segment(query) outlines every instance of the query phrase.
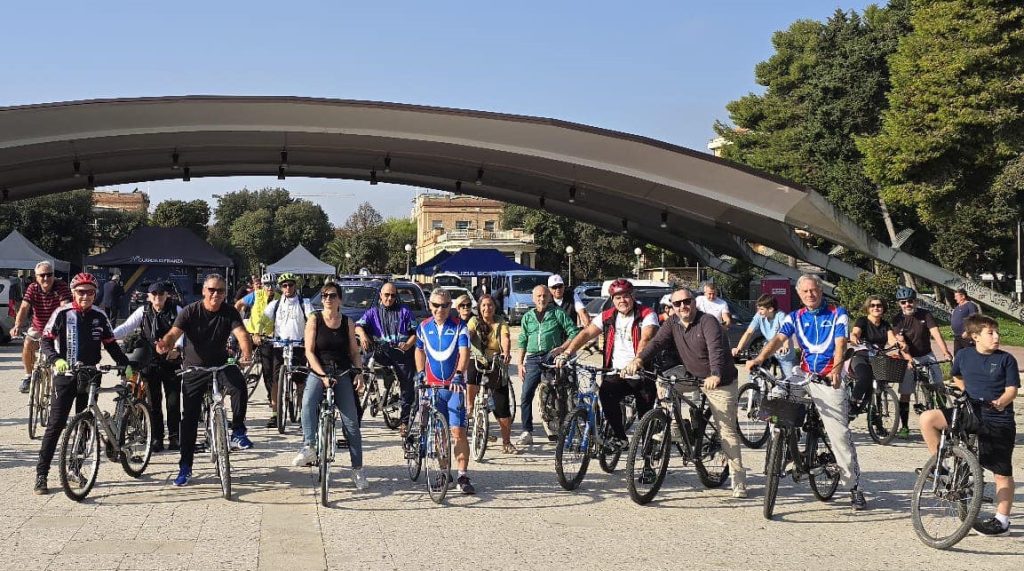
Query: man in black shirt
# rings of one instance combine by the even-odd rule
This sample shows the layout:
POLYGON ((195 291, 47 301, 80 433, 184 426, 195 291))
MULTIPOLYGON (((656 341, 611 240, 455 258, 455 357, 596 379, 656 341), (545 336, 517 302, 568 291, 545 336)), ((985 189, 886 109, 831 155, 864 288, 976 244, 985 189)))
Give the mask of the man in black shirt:
POLYGON ((951 327, 953 335, 954 347, 953 351, 954 355, 962 349, 972 345, 971 341, 965 337, 965 331, 964 322, 970 316, 981 312, 977 304, 969 299, 966 290, 961 288, 956 290, 954 294, 954 298, 957 303, 951 314, 951 327))
MULTIPOLYGON (((933 363, 929 368, 929 375, 932 386, 941 387, 943 383, 941 370, 932 351, 932 340, 941 347, 945 360, 951 360, 952 356, 939 331, 938 326, 930 312, 916 306, 916 290, 902 286, 897 289, 896 298, 900 305, 901 313, 893 320, 892 328, 902 351, 909 355, 916 364, 933 363)), ((902 438, 909 438, 909 420, 910 396, 915 392, 915 382, 912 368, 909 368, 900 387, 900 405, 901 427, 897 434, 902 438)))
MULTIPOLYGON (((192 303, 179 312, 171 329, 157 344, 157 353, 167 354, 183 334, 187 337, 183 358, 184 366, 215 367, 225 364, 228 360, 227 341, 232 334, 240 345, 243 363, 251 360, 251 345, 240 315, 234 307, 226 303, 226 281, 218 274, 210 274, 203 283, 203 300, 192 303)), ((180 433, 181 454, 178 475, 174 482, 177 487, 187 485, 192 478, 192 465, 203 395, 211 379, 206 373, 182 379, 183 411, 180 433)), ((253 446, 246 434, 245 420, 248 396, 245 381, 237 367, 228 367, 221 372, 225 391, 231 397, 233 414, 231 445, 233 449, 247 449, 253 446)))

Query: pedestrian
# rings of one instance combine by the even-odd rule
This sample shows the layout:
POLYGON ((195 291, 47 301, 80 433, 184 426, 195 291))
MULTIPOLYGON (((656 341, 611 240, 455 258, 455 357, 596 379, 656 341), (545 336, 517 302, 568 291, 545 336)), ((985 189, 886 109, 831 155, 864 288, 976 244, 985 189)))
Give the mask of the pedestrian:
POLYGON ((954 298, 957 304, 951 313, 951 327, 953 335, 954 355, 962 349, 973 345, 971 339, 965 336, 965 328, 964 323, 967 318, 975 314, 981 313, 979 306, 974 301, 970 300, 965 289, 961 288, 954 291, 954 298))
POLYGON ((117 317, 124 291, 120 281, 119 274, 113 272, 108 281, 104 283, 102 296, 101 307, 106 314, 112 325, 116 323, 117 317))

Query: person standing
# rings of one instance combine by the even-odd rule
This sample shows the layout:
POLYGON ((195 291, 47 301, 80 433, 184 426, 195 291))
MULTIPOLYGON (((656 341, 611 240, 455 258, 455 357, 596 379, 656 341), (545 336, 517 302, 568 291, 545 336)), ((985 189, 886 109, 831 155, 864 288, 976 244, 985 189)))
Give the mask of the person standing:
MULTIPOLYGON (((893 331, 902 351, 911 357, 912 362, 919 364, 929 364, 929 380, 933 387, 940 390, 943 385, 941 369, 932 350, 932 342, 941 347, 945 360, 953 359, 931 313, 925 309, 917 307, 917 292, 912 288, 901 286, 896 289, 896 298, 899 303, 901 312, 892 322, 893 331)), ((915 391, 915 376, 912 368, 909 367, 899 388, 900 398, 899 410, 901 419, 901 427, 898 433, 899 438, 909 439, 909 421, 910 399, 915 391)))
MULTIPOLYGON (((732 351, 733 358, 746 347, 748 342, 752 339, 755 333, 759 333, 766 342, 774 337, 780 329, 785 318, 785 314, 777 311, 777 302, 773 296, 767 295, 761 295, 756 302, 757 313, 735 347, 732 351)), ((796 365, 796 352, 791 338, 772 356, 777 360, 784 375, 788 376, 796 365)))
POLYGON ((497 316, 497 305, 492 296, 485 294, 478 301, 479 315, 471 318, 467 325, 469 332, 473 355, 488 362, 494 359, 501 359, 505 366, 497 367, 487 378, 474 369, 470 374, 478 378, 469 382, 480 385, 486 382, 492 390, 493 412, 498 421, 503 445, 503 451, 507 454, 519 453, 511 441, 511 416, 509 382, 507 367, 511 359, 511 342, 509 326, 501 317, 497 316))
POLYGON ((22 351, 22 360, 25 372, 25 376, 19 387, 19 392, 29 393, 31 373, 35 365, 35 359, 42 333, 51 316, 60 305, 72 301, 71 291, 66 283, 56 278, 52 264, 47 261, 41 261, 35 267, 35 281, 27 287, 15 319, 14 325, 10 331, 12 337, 18 335, 31 309, 32 312, 31 324, 25 335, 22 351))
POLYGON ((548 287, 551 293, 553 305, 562 310, 569 316, 574 325, 583 328, 587 326, 590 322, 590 316, 586 311, 585 306, 579 296, 574 293, 571 297, 565 297, 566 287, 562 277, 556 273, 548 277, 548 287))
POLYGON ((716 318, 727 330, 733 321, 726 301, 718 296, 718 289, 716 283, 708 281, 703 286, 703 296, 696 298, 696 308, 703 313, 709 314, 716 318))
POLYGON ((951 313, 951 327, 953 335, 953 352, 954 356, 962 349, 972 345, 972 341, 965 337, 965 329, 964 324, 966 319, 972 315, 981 313, 979 306, 974 301, 970 300, 965 289, 961 288, 954 291, 954 298, 957 304, 951 313))
POLYGON ((259 353, 261 364, 261 372, 269 403, 271 399, 271 392, 274 369, 274 353, 269 344, 265 347, 262 346, 263 342, 273 337, 274 329, 274 320, 264 315, 265 310, 269 304, 277 298, 273 274, 265 273, 259 279, 261 285, 235 302, 235 307, 242 316, 249 311, 249 316, 243 319, 243 323, 250 336, 254 345, 262 347, 259 353))
MULTIPOLYGON (((268 304, 263 312, 264 317, 272 321, 274 336, 279 339, 302 343, 307 319, 313 312, 310 300, 299 295, 297 286, 298 278, 289 271, 279 275, 277 281, 281 291, 281 296, 268 304)), ((273 412, 267 423, 267 428, 275 428, 278 422, 277 412, 284 403, 278 403, 278 372, 284 364, 284 347, 274 347, 270 397, 273 412)), ((292 353, 292 366, 302 366, 306 364, 305 353, 296 346, 292 353)), ((299 395, 303 394, 305 377, 298 373, 292 373, 292 381, 299 395)), ((281 414, 286 414, 282 407, 281 414)))
POLYGON ((124 291, 120 283, 118 274, 112 273, 108 281, 104 283, 103 288, 101 306, 112 324, 116 323, 119 310, 124 291))

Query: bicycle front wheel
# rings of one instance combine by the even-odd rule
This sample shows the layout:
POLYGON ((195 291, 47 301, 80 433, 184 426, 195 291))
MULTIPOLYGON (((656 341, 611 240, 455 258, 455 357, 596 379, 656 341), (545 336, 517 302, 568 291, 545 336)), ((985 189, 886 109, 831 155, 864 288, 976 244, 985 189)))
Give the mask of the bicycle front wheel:
POLYGON ((650 502, 658 493, 666 475, 670 454, 670 418, 666 411, 659 407, 648 412, 641 420, 631 440, 626 460, 627 486, 630 496, 635 503, 642 505, 650 502))
POLYGON ((259 385, 262 378, 262 364, 259 360, 259 356, 253 356, 254 362, 246 369, 245 376, 248 396, 251 401, 256 389, 259 385))
POLYGON ((232 484, 232 480, 230 462, 230 450, 227 435, 227 423, 224 409, 218 406, 214 409, 212 421, 213 425, 214 447, 216 450, 216 470, 221 483, 222 493, 222 497, 227 500, 231 500, 232 484))
POLYGON ((707 488, 717 488, 722 486, 728 478, 729 472, 728 460, 721 442, 721 436, 711 420, 706 419, 703 434, 698 434, 694 444, 695 452, 694 466, 701 481, 707 488))
POLYGON ((771 435, 766 463, 766 480, 763 510, 763 516, 767 519, 772 519, 777 497, 779 484, 781 479, 786 447, 789 436, 788 431, 782 430, 771 435))
POLYGON ((398 429, 400 424, 401 406, 400 386, 397 379, 393 379, 390 385, 384 393, 382 400, 381 410, 384 422, 387 427, 393 430, 398 429))
POLYGON ((594 439, 586 410, 581 408, 574 411, 566 417, 559 432, 555 455, 555 467, 559 483, 565 489, 570 491, 578 488, 585 476, 589 463, 594 439))
POLYGON ((41 380, 40 378, 42 369, 38 367, 33 370, 30 381, 30 386, 28 428, 30 439, 34 439, 38 436, 37 427, 40 416, 39 403, 39 394, 41 390, 41 380))
POLYGON ((450 478, 451 462, 451 446, 449 425, 447 420, 441 413, 434 411, 431 416, 428 426, 426 464, 426 477, 429 496, 435 503, 440 504, 446 496, 450 478))
POLYGON ((765 444, 769 433, 769 425, 767 421, 759 419, 761 401, 763 397, 758 384, 751 382, 745 384, 739 389, 737 403, 737 417, 736 421, 737 431, 743 444, 752 449, 759 449, 765 444))
POLYGON ((478 403, 474 411, 472 433, 470 442, 474 458, 477 462, 483 460, 487 449, 490 424, 490 415, 485 405, 478 403))
POLYGON ((932 456, 922 469, 916 481, 912 501, 912 520, 916 534, 926 545, 938 549, 947 549, 956 544, 968 534, 977 518, 983 498, 984 481, 982 468, 975 454, 961 444, 940 449, 941 461, 939 455, 932 456), (936 481, 936 465, 943 467, 936 481))
POLYGON ((331 466, 333 462, 333 449, 336 444, 334 418, 332 414, 321 416, 318 434, 319 438, 318 462, 320 491, 320 502, 322 506, 327 506, 329 499, 329 495, 331 472, 331 466))
POLYGON ((827 435, 823 432, 808 432, 805 452, 807 463, 811 468, 809 480, 813 495, 820 501, 827 501, 831 499, 837 490, 841 476, 841 472, 838 466, 827 435))
POLYGON ((276 417, 278 432, 284 434, 287 423, 287 406, 286 402, 287 378, 285 367, 283 365, 278 371, 275 395, 276 401, 276 405, 274 409, 274 413, 276 417))
POLYGON ((134 478, 140 478, 150 462, 152 451, 151 417, 149 408, 144 402, 137 400, 124 410, 124 416, 120 421, 120 428, 118 438, 118 443, 120 451, 120 462, 126 474, 134 478))
POLYGON ((867 416, 868 431, 871 438, 878 444, 887 445, 891 443, 896 436, 900 423, 900 417, 898 413, 898 398, 894 389, 887 384, 876 390, 869 401, 867 416))
POLYGON ((510 416, 511 422, 515 422, 518 407, 518 403, 513 385, 509 378, 508 383, 509 398, 510 416))
POLYGON ((614 472, 620 459, 622 453, 622 449, 617 447, 613 449, 608 447, 607 443, 613 438, 612 430, 606 421, 602 421, 599 429, 603 437, 600 451, 598 455, 599 465, 603 471, 610 474, 614 472))
POLYGON ((67 497, 77 502, 82 501, 90 492, 96 482, 99 464, 99 432, 96 419, 92 412, 86 411, 76 416, 65 430, 61 441, 59 463, 61 485, 67 497))

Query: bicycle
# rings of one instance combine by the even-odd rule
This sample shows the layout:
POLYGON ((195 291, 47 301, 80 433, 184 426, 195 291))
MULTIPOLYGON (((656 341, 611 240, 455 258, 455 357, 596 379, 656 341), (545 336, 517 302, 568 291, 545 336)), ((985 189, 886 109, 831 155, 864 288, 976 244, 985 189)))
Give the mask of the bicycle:
POLYGON ((221 372, 230 367, 237 367, 236 362, 230 358, 226 364, 215 367, 205 367, 193 366, 183 369, 179 372, 183 377, 190 374, 210 374, 211 382, 203 397, 202 412, 202 421, 204 425, 205 450, 211 454, 211 462, 215 467, 216 472, 221 484, 222 497, 227 500, 231 500, 232 482, 230 460, 230 450, 228 432, 228 422, 224 405, 224 395, 221 389, 220 376, 221 372))
MULTIPOLYGON (((476 370, 481 381, 474 403, 470 441, 473 458, 477 461, 483 461, 490 438, 490 418, 494 409, 493 398, 489 378, 495 371, 499 372, 498 381, 499 385, 503 389, 510 384, 507 365, 500 355, 495 355, 489 360, 481 356, 473 357, 476 361, 476 370)), ((514 394, 510 397, 514 399, 514 394)))
POLYGON ((769 423, 760 417, 760 408, 767 392, 781 377, 774 374, 770 368, 764 365, 759 365, 749 372, 749 381, 738 388, 736 429, 741 441, 750 449, 760 449, 768 439, 769 433, 769 423))
POLYGON ((53 389, 51 368, 48 366, 40 344, 40 348, 36 350, 35 363, 30 377, 28 429, 30 439, 41 437, 47 423, 53 389))
POLYGON ((276 417, 278 432, 283 434, 289 422, 297 422, 302 399, 302 395, 298 393, 291 376, 298 372, 293 364, 293 353, 295 348, 301 349, 304 341, 298 340, 275 338, 270 339, 274 346, 282 348, 282 364, 277 373, 276 390, 276 406, 273 411, 276 417))
POLYGON ((633 501, 641 505, 649 503, 657 494, 665 479, 671 454, 670 446, 674 443, 685 465, 692 462, 702 483, 706 488, 718 488, 724 484, 729 474, 728 462, 721 444, 721 437, 712 420, 712 411, 706 395, 700 389, 702 381, 685 370, 684 366, 677 366, 658 374, 647 371, 642 373, 655 379, 659 390, 658 404, 642 418, 630 442, 626 460, 627 488, 633 501), (699 391, 697 402, 684 394, 685 388, 699 391), (687 406, 688 418, 683 418, 683 405, 687 406), (672 431, 673 421, 679 430, 672 431))
POLYGON ((91 491, 97 480, 99 465, 101 439, 109 461, 119 461, 126 474, 138 479, 148 466, 152 453, 150 414, 149 406, 138 397, 137 374, 132 382, 124 378, 124 368, 105 365, 93 366, 76 363, 70 373, 77 383, 79 392, 88 392, 88 406, 71 420, 63 434, 60 445, 59 460, 60 480, 65 496, 77 502, 82 501, 91 491), (107 392, 116 393, 114 415, 100 409, 97 403, 98 395, 107 392), (116 387, 101 389, 102 374, 115 370, 122 378, 116 387))
POLYGON ((372 417, 376 417, 378 413, 382 414, 385 425, 392 430, 398 429, 401 421, 401 403, 400 384, 397 376, 391 366, 382 365, 377 362, 377 357, 383 354, 386 345, 377 345, 371 352, 366 365, 366 370, 364 374, 364 390, 361 402, 361 410, 369 410, 372 417))
POLYGON ((541 419, 549 440, 556 440, 567 415, 572 407, 571 399, 576 390, 577 382, 575 371, 572 367, 557 367, 551 363, 551 359, 547 359, 540 366, 547 370, 542 376, 541 382, 538 388, 541 407, 541 419))
MULTIPOLYGON (((891 383, 901 383, 906 367, 906 361, 889 355, 898 348, 892 347, 878 350, 864 344, 851 347, 852 351, 867 350, 873 378, 872 389, 868 395, 865 412, 868 432, 873 441, 881 445, 888 445, 895 439, 901 422, 898 412, 898 396, 891 383)), ((857 381, 849 367, 848 359, 844 371, 844 387, 849 402, 853 402, 853 388, 857 381)), ((851 414, 851 420, 859 415, 851 414)))
POLYGON ((412 481, 417 481, 426 459, 426 480, 428 493, 432 501, 438 504, 442 503, 447 493, 452 459, 452 447, 448 419, 435 408, 436 393, 441 387, 421 383, 417 388, 418 394, 418 404, 411 412, 409 433, 403 442, 408 474, 412 481))
POLYGON ((761 403, 762 418, 770 419, 772 425, 768 452, 765 464, 766 483, 763 514, 766 519, 772 519, 781 477, 785 476, 784 468, 790 462, 794 463, 790 473, 794 482, 798 482, 804 475, 808 476, 812 493, 819 501, 827 501, 832 498, 839 484, 841 473, 817 408, 812 399, 805 397, 793 397, 791 391, 805 386, 812 382, 831 385, 829 379, 813 373, 806 373, 801 381, 782 379, 775 383, 777 387, 785 389, 786 395, 769 398, 761 403), (800 450, 801 431, 805 439, 804 448, 800 450))
POLYGON ((983 401, 970 398, 965 392, 952 388, 942 391, 954 398, 950 421, 942 433, 936 455, 931 456, 919 473, 915 483, 911 506, 914 530, 923 543, 937 549, 947 549, 955 545, 969 533, 978 516, 984 497, 984 473, 978 458, 977 437, 968 431, 965 420, 969 406, 991 406, 983 401), (941 531, 931 527, 941 528, 944 521, 949 523, 950 531, 941 531))
POLYGON ((251 362, 242 369, 243 378, 246 380, 246 386, 249 399, 251 400, 262 379, 262 359, 263 345, 261 344, 253 344, 251 355, 251 362))
MULTIPOLYGON (((317 477, 320 489, 320 504, 326 506, 329 498, 330 478, 330 470, 333 463, 337 447, 336 426, 339 416, 339 411, 335 404, 333 387, 338 378, 353 373, 358 374, 360 370, 356 368, 352 368, 339 372, 332 366, 327 366, 326 371, 332 388, 324 390, 324 394, 319 405, 318 414, 317 439, 315 446, 318 470, 317 477)), ((322 382, 322 378, 314 374, 312 375, 322 382)))
POLYGON ((947 408, 946 394, 944 390, 932 385, 929 371, 932 366, 952 362, 948 359, 921 363, 911 362, 914 380, 915 390, 913 394, 914 400, 913 409, 918 416, 926 410, 941 409, 947 408))

